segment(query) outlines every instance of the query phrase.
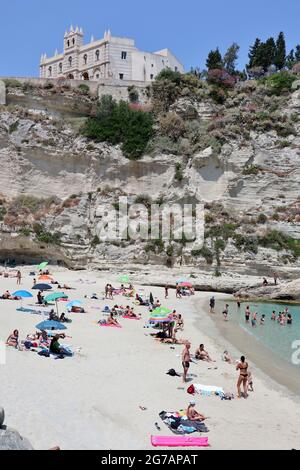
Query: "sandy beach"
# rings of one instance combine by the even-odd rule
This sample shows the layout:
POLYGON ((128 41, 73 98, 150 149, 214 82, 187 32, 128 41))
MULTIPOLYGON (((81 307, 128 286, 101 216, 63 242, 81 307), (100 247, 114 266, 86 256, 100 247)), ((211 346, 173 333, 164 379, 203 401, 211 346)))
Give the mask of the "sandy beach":
MULTIPOLYGON (((71 345, 76 352, 75 357, 62 360, 40 357, 35 353, 7 348, 6 365, 1 365, 0 405, 5 408, 7 425, 16 429, 25 437, 29 439, 35 449, 47 449, 59 445, 63 450, 80 449, 151 449, 150 435, 170 435, 171 433, 158 416, 161 411, 175 411, 186 408, 191 398, 187 393, 181 378, 167 376, 166 372, 172 368, 181 373, 181 354, 183 347, 179 345, 172 349, 168 344, 160 344, 150 336, 151 330, 144 327, 150 314, 146 307, 135 307, 135 312, 143 314, 140 321, 121 319, 122 329, 100 328, 96 323, 102 316, 101 311, 104 305, 128 304, 126 299, 116 295, 114 301, 100 300, 86 300, 83 304, 88 313, 67 315, 74 321, 68 327, 67 334, 72 337, 61 342, 71 345), (162 429, 159 433, 155 427, 156 421, 162 429), (140 406, 148 409, 142 411, 140 406)), ((219 397, 204 397, 196 395, 197 410, 208 416, 207 425, 210 431, 207 435, 212 449, 290 449, 299 447, 300 398, 275 382, 252 363, 249 356, 249 363, 254 379, 255 392, 246 400, 221 401, 219 397)), ((226 392, 236 393, 237 373, 234 366, 222 362, 221 355, 228 348, 236 360, 241 354, 222 337, 205 308, 212 293, 197 292, 192 298, 175 299, 175 291, 170 291, 169 299, 165 301, 163 288, 142 286, 146 295, 150 292, 166 306, 182 314, 185 322, 185 329, 177 337, 189 339, 192 344, 192 354, 201 342, 216 362, 212 364, 204 363, 192 364, 190 371, 192 382, 223 387, 226 392)), ((106 282, 119 286, 117 273, 90 272, 86 271, 74 272, 50 266, 51 273, 57 281, 72 286, 77 290, 66 291, 71 300, 88 298, 95 292, 102 298, 106 282)), ((0 338, 3 342, 14 329, 19 329, 21 339, 25 339, 27 334, 36 332, 35 325, 42 321, 42 317, 16 311, 21 302, 0 300, 0 338)), ((19 289, 15 278, 4 278, 0 276, 0 294, 7 290, 13 292, 19 289)), ((31 267, 22 268, 22 289, 30 290, 32 286, 31 267)), ((36 298, 23 301, 23 307, 34 303, 36 298)), ((135 287, 139 289, 137 273, 133 278, 135 287)), ((65 309, 63 303, 59 303, 60 313, 65 309)), ((221 293, 217 298, 226 298, 221 293)))

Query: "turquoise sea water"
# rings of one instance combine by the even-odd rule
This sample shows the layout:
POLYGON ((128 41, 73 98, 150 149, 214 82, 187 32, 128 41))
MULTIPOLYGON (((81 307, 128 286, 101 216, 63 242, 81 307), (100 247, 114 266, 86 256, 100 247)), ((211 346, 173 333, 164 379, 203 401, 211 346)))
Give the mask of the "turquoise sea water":
MULTIPOLYGON (((256 340, 272 351, 273 353, 291 364, 292 356, 296 351, 292 346, 295 341, 299 342, 297 349, 300 350, 300 305, 288 305, 272 303, 242 303, 240 308, 238 308, 236 302, 228 302, 229 306, 229 322, 234 321, 242 329, 250 335, 256 340), (293 325, 280 326, 280 324, 271 320, 272 311, 275 309, 277 316, 279 312, 283 311, 287 306, 293 318, 293 325), (250 311, 258 313, 258 318, 257 327, 255 328, 245 322, 245 311, 248 304, 250 307, 250 311), (262 314, 266 314, 265 323, 263 326, 259 324, 262 314)), ((300 359, 300 353, 298 353, 298 359, 300 359)), ((299 371, 300 375, 300 369, 298 365, 299 371)))

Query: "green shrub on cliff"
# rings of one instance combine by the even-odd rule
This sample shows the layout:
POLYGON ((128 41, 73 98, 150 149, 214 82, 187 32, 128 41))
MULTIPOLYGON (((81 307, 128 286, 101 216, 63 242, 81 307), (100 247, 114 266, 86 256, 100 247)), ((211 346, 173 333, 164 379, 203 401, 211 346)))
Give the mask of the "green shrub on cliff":
POLYGON ((100 142, 107 142, 113 145, 122 143, 122 151, 127 158, 134 160, 140 158, 144 153, 149 140, 153 132, 153 119, 151 115, 142 111, 133 109, 124 101, 117 103, 111 96, 103 95, 98 105, 96 117, 89 118, 86 123, 83 129, 83 134, 88 138, 100 142))
POLYGON ((292 89, 292 85, 295 80, 297 80, 297 76, 287 71, 282 71, 282 72, 272 75, 264 80, 270 94, 279 96, 281 94, 290 92, 292 89))

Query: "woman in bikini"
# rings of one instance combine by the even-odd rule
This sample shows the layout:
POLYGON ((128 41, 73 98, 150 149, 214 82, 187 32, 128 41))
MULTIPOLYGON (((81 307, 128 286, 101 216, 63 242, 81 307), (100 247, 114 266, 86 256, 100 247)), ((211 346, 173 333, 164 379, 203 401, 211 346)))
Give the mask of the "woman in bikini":
POLYGON ((117 320, 115 319, 114 318, 112 313, 111 312, 107 320, 107 324, 117 326, 119 326, 119 324, 117 320))
POLYGON ((7 345, 16 348, 18 348, 19 344, 19 334, 18 330, 14 330, 14 331, 8 338, 6 342, 7 345))
POLYGON ((243 383, 244 394, 244 398, 248 398, 248 367, 249 367, 244 356, 242 356, 240 362, 236 365, 236 370, 240 372, 240 373, 237 384, 238 396, 238 398, 241 398, 241 386, 243 383))

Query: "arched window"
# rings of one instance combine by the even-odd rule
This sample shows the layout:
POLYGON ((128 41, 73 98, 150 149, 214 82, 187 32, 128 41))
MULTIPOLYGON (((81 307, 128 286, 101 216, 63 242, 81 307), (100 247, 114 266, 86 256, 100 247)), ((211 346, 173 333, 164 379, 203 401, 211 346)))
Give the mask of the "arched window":
POLYGON ((70 46, 70 41, 68 39, 67 44, 69 48, 70 46))
POLYGON ((74 37, 72 41, 73 45, 75 45, 75 39, 74 37))
POLYGON ((63 64, 61 63, 59 63, 59 72, 62 73, 63 69, 63 64))
POLYGON ((68 60, 69 60, 69 66, 71 69, 72 65, 72 57, 70 56, 68 60))
POLYGON ((52 77, 52 69, 51 65, 48 69, 48 76, 51 77, 52 77))
POLYGON ((84 65, 88 65, 87 64, 88 57, 86 53, 83 58, 84 60, 84 65))
POLYGON ((97 49, 95 54, 96 58, 96 61, 99 61, 100 55, 100 51, 98 50, 97 49))

